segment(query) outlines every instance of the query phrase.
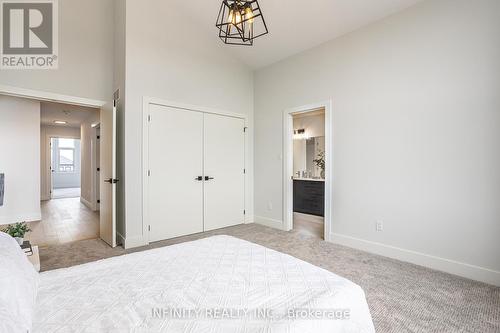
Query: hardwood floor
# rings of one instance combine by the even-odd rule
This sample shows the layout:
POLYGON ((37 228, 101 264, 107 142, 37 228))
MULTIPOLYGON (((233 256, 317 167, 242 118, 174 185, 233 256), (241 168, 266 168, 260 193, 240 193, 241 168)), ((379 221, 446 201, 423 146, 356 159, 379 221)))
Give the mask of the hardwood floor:
POLYGON ((293 212, 293 229, 295 232, 320 239, 324 239, 324 218, 322 217, 305 214, 297 213, 293 212))
POLYGON ((31 232, 27 234, 26 238, 30 240, 33 245, 44 246, 62 244, 75 241, 97 238, 99 237, 99 212, 94 212, 81 203, 79 198, 66 198, 62 199, 54 199, 41 202, 42 221, 34 222, 30 223, 31 232))

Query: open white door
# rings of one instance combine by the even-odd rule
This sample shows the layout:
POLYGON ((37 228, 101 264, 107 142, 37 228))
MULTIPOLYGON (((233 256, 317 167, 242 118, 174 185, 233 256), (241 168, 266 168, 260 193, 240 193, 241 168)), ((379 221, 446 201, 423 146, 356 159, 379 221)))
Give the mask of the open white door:
POLYGON ((112 247, 116 247, 116 182, 118 181, 116 178, 116 108, 113 102, 109 102, 101 108, 100 117, 100 209, 100 238, 112 247))

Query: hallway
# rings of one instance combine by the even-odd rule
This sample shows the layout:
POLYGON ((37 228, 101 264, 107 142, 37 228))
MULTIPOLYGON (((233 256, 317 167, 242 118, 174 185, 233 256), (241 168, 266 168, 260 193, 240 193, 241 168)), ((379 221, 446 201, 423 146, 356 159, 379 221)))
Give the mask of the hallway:
POLYGON ((61 244, 80 240, 98 238, 99 236, 99 212, 94 212, 81 203, 79 198, 67 198, 63 199, 55 199, 41 202, 42 221, 29 223, 32 232, 28 233, 26 238, 30 240, 33 245, 44 246, 61 244))

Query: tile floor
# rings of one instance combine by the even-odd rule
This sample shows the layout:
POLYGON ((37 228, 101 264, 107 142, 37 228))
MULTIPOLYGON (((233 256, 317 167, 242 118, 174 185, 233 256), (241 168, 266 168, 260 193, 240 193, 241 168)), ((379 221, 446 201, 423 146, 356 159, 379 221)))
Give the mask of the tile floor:
POLYGON ((81 240, 98 238, 99 234, 99 212, 94 212, 81 203, 79 198, 74 198, 54 199, 46 201, 42 201, 41 205, 42 217, 42 221, 34 222, 30 223, 31 232, 27 234, 26 238, 30 240, 33 245, 37 245, 41 247, 51 245, 56 245, 81 240))
POLYGON ((293 212, 293 230, 298 233, 301 234, 314 237, 320 239, 324 239, 324 219, 323 217, 293 212))

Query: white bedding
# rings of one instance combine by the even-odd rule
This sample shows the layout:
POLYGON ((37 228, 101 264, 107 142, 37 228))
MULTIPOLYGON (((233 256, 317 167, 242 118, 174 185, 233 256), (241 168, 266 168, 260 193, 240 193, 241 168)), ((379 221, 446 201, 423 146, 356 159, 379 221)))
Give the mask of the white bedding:
POLYGON ((32 319, 39 280, 39 274, 35 270, 33 266, 28 260, 24 252, 13 238, 5 233, 0 232, 0 333, 8 333, 27 332, 32 325, 32 319))
POLYGON ((332 273, 282 253, 245 241, 228 236, 216 236, 200 240, 107 259, 78 266, 41 273, 33 323, 33 332, 261 332, 375 332, 363 290, 357 285, 332 273), (308 309, 323 310, 303 319, 293 318, 288 311, 294 309, 308 309))

